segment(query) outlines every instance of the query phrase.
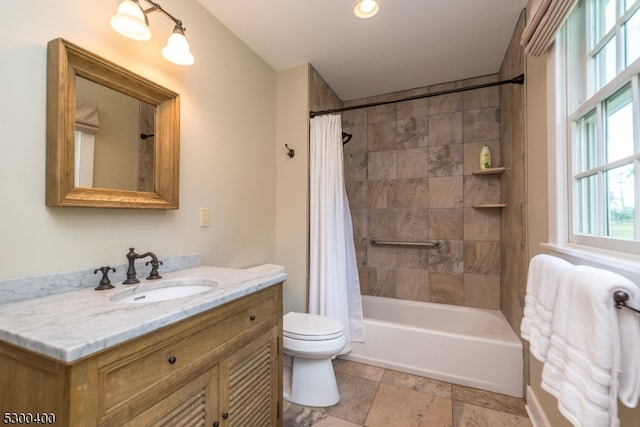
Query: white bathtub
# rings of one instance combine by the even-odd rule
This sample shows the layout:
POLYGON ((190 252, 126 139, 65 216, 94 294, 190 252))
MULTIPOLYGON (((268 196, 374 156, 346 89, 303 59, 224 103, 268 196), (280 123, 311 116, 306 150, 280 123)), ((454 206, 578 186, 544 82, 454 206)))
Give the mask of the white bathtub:
POLYGON ((523 355, 521 343, 500 311, 369 296, 363 296, 365 343, 352 342, 352 352, 341 358, 462 385, 519 397, 523 396, 523 355))

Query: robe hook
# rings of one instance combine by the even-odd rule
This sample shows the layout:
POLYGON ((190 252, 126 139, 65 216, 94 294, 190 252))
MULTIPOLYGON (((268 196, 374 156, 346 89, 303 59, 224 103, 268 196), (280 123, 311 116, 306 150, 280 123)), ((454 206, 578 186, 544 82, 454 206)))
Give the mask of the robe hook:
POLYGON ((286 149, 288 150, 287 155, 291 158, 293 158, 295 155, 295 150, 290 148, 289 148, 287 144, 285 144, 286 149))

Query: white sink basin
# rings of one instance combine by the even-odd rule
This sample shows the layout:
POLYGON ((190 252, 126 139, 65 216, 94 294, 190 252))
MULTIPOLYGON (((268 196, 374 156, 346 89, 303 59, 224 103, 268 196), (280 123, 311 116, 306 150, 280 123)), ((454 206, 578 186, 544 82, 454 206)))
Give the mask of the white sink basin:
POLYGON ((209 279, 178 279, 176 280, 171 280, 155 283, 140 285, 131 290, 126 290, 113 295, 110 299, 115 302, 122 303, 141 303, 171 300, 199 294, 213 290, 218 283, 209 279))

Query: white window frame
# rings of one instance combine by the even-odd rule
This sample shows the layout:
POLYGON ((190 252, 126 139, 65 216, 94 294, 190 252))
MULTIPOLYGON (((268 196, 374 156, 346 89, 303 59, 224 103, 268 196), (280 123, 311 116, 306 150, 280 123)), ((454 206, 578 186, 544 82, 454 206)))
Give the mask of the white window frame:
MULTIPOLYGON (((574 93, 567 95, 567 78, 575 78, 579 74, 570 69, 567 59, 567 42, 575 43, 575 39, 570 40, 563 26, 547 56, 547 100, 549 180, 549 244, 543 246, 566 255, 589 260, 624 270, 637 272, 640 260, 640 241, 581 235, 573 233, 571 207, 569 201, 573 200, 572 151, 568 149, 574 130, 570 123, 593 109, 597 103, 584 104, 583 99, 576 102, 581 105, 574 109, 569 118, 568 98, 577 98, 574 93)), ((637 60, 605 85, 592 96, 600 102, 617 92, 629 80, 633 80, 635 150, 638 151, 640 127, 638 75, 640 71, 640 59, 637 60)), ((635 158, 635 195, 636 207, 640 199, 640 159, 635 158)), ((636 236, 640 227, 640 212, 637 208, 635 218, 636 236)), ((591 81, 586 80, 579 82, 585 94, 591 81)), ((638 3, 624 14, 630 17, 640 6, 638 3)), ((617 58, 621 58, 621 52, 617 52, 617 58)), ((593 78, 588 74, 587 80, 593 78)), ((619 31, 618 27, 611 31, 619 31)), ((618 64, 620 69, 624 64, 618 64)))
POLYGON ((95 134, 75 129, 75 140, 74 183, 76 187, 93 187, 94 156, 95 146, 95 134))

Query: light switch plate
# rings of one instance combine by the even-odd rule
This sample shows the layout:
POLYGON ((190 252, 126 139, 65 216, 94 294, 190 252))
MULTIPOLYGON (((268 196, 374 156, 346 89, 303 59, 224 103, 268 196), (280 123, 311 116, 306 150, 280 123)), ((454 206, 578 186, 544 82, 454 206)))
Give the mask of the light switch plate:
POLYGON ((200 208, 200 227, 209 227, 210 225, 211 218, 210 213, 210 209, 208 208, 200 208))

